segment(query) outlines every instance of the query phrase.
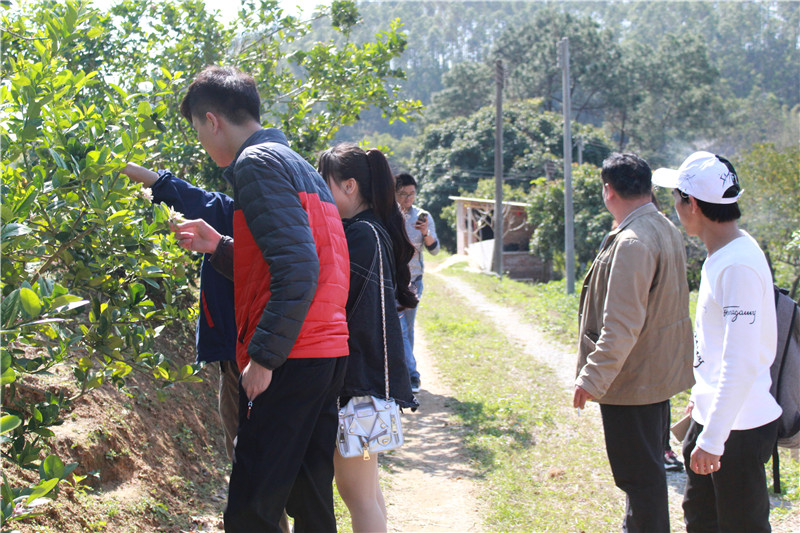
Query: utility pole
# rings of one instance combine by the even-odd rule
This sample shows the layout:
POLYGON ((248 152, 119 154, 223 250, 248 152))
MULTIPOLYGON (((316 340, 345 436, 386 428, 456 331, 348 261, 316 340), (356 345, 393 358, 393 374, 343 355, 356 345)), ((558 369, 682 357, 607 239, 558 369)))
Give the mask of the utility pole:
POLYGON ((583 164, 584 138, 579 136, 576 140, 577 146, 578 164, 581 165, 583 164))
POLYGON ((562 84, 564 127, 563 147, 564 157, 564 193, 565 243, 566 294, 574 294, 574 279, 575 275, 574 258, 574 219, 572 189, 572 146, 570 116, 571 112, 570 87, 569 44, 568 38, 564 37, 559 44, 559 62, 562 69, 562 84))
POLYGON ((493 260, 495 273, 502 278, 503 228, 503 210, 502 206, 503 198, 503 128, 502 105, 502 94, 504 82, 504 72, 502 60, 498 59, 495 65, 496 97, 495 147, 494 162, 495 186, 495 207, 493 219, 494 241, 494 249, 493 260))

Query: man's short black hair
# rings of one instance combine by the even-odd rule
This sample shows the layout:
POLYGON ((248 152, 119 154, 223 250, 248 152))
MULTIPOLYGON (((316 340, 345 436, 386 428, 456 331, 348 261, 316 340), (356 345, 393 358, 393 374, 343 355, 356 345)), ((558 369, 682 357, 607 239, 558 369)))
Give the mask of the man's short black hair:
POLYGON ((191 123, 194 116, 204 121, 207 111, 217 113, 233 124, 240 125, 250 120, 254 120, 260 123, 260 98, 255 81, 250 75, 243 73, 234 67, 207 66, 200 72, 195 80, 189 86, 180 106, 180 114, 191 123))
POLYGON ((401 173, 395 176, 395 186, 398 191, 403 188, 407 186, 412 185, 418 190, 418 185, 416 180, 411 174, 407 173, 401 173))
POLYGON ((642 196, 650 196, 652 188, 651 180, 652 172, 647 162, 637 155, 630 153, 615 153, 611 154, 603 161, 601 175, 602 183, 609 183, 617 194, 623 198, 634 198, 642 196))
MULTIPOLYGON (((720 223, 738 220, 741 216, 741 211, 738 202, 730 204, 716 204, 703 201, 695 198, 699 208, 705 217, 712 221, 720 223)), ((678 191, 682 203, 690 203, 688 194, 678 191)))

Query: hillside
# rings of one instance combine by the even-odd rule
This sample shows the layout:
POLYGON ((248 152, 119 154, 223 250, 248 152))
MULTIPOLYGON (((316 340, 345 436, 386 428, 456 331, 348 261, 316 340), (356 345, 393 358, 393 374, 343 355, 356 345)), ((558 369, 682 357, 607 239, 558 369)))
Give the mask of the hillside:
MULTIPOLYGON (((86 477, 82 484, 74 487, 65 482, 56 500, 39 508, 42 515, 22 524, 14 522, 8 524, 22 532, 58 532, 113 531, 118 532, 157 531, 172 532, 216 530, 225 502, 228 467, 217 411, 217 390, 218 366, 210 365, 202 372, 204 382, 177 385, 169 389, 163 402, 158 399, 157 389, 147 375, 128 379, 128 394, 124 394, 109 384, 76 400, 63 425, 55 427, 54 451, 66 462, 80 462, 76 474, 86 477)), ((166 353, 180 353, 182 361, 192 362, 194 355, 194 337, 188 329, 165 331, 160 340, 160 350, 166 353)), ((23 472, 9 467, 4 460, 3 472, 12 483, 18 478, 38 479, 36 472, 23 472)), ((39 382, 42 388, 62 387, 69 381, 63 377, 51 376, 39 382)), ((40 392, 27 388, 32 401, 40 399, 40 392)))

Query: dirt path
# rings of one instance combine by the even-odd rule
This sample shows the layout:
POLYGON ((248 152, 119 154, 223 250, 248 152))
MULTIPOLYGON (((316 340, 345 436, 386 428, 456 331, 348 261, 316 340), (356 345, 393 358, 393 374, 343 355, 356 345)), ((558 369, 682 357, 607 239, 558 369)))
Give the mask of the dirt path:
POLYGON ((476 497, 475 476, 463 446, 463 428, 451 424, 450 391, 440 379, 433 364, 420 327, 415 332, 415 355, 422 380, 422 388, 418 396, 421 406, 417 412, 403 415, 404 433, 407 440, 402 448, 385 456, 384 463, 392 474, 380 473, 385 484, 384 494, 387 505, 389 530, 393 532, 463 532, 482 531, 482 502, 476 497))

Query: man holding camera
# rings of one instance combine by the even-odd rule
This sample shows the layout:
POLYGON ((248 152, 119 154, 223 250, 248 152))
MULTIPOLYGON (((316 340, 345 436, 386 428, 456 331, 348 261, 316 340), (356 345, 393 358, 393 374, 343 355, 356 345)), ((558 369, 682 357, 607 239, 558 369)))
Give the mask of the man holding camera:
MULTIPOLYGON (((440 247, 435 228, 435 224, 427 211, 413 205, 417 191, 417 183, 414 177, 407 173, 401 173, 395 177, 396 197, 404 217, 406 232, 415 249, 415 253, 409 264, 411 276, 411 285, 418 299, 421 299, 423 288, 422 278, 424 270, 422 251, 423 246, 433 255, 438 254, 440 247)), ((417 308, 406 308, 400 316, 404 340, 406 361, 409 369, 412 392, 417 393, 420 389, 420 375, 416 367, 416 361, 413 353, 414 339, 414 325, 417 308)))

